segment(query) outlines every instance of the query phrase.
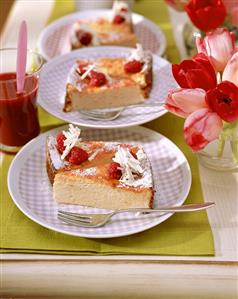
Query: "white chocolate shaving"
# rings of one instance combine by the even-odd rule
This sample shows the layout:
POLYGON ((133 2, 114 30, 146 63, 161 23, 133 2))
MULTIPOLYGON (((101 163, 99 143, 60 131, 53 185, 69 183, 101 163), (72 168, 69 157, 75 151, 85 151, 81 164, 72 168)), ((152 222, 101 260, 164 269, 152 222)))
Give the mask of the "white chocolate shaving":
POLYGON ((112 9, 112 21, 116 15, 119 15, 125 18, 126 21, 129 22, 131 18, 131 13, 130 15, 129 7, 127 3, 123 1, 119 1, 118 0, 114 1, 112 9), (125 11, 122 10, 125 9, 125 11))
POLYGON ((115 2, 114 0, 113 6, 112 8, 113 12, 118 13, 123 9, 129 10, 128 4, 126 2, 122 1, 120 1, 116 0, 115 2))
POLYGON ((57 168, 57 170, 67 165, 68 165, 68 163, 67 161, 63 161, 61 160, 60 155, 57 148, 57 144, 55 138, 53 136, 49 136, 47 141, 49 152, 51 159, 53 165, 56 170, 57 168))
POLYGON ((89 156, 88 160, 91 161, 94 159, 95 159, 95 158, 97 155, 101 150, 102 149, 98 149, 96 150, 92 153, 93 154, 89 156))
POLYGON ((133 174, 141 174, 143 173, 143 169, 141 168, 139 160, 135 159, 131 153, 130 152, 128 148, 125 148, 118 146, 118 148, 114 158, 113 157, 113 161, 119 163, 121 168, 122 173, 122 177, 120 179, 121 182, 126 185, 133 185, 135 179, 133 174))
POLYGON ((141 44, 136 43, 138 44, 136 44, 136 49, 134 49, 131 51, 131 55, 129 56, 128 60, 135 60, 143 62, 145 54, 141 44))
POLYGON ((77 141, 81 141, 81 138, 79 138, 81 131, 78 127, 75 127, 71 124, 69 124, 69 131, 63 131, 63 133, 66 138, 64 141, 65 150, 64 151, 61 156, 61 160, 62 160, 68 155, 70 151, 75 145, 77 141))
POLYGON ((109 85, 111 85, 113 81, 113 79, 106 73, 100 68, 100 65, 97 65, 96 62, 95 63, 87 65, 85 68, 86 69, 85 73, 81 76, 79 74, 77 70, 79 66, 77 63, 71 68, 69 74, 67 78, 67 83, 69 83, 73 85, 80 91, 82 90, 81 81, 87 77, 88 76, 90 76, 91 71, 94 70, 98 72, 100 72, 104 74, 109 85))
POLYGON ((128 148, 122 148, 119 145, 113 161, 120 164, 120 168, 122 172, 122 175, 119 181, 123 184, 122 185, 137 187, 152 187, 153 184, 152 179, 151 169, 149 161, 145 153, 141 147, 136 153, 137 159, 133 157, 128 148))
POLYGON ((80 77, 81 80, 85 79, 90 73, 94 68, 95 70, 96 65, 94 64, 90 64, 92 65, 88 65, 86 68, 86 69, 85 73, 81 76, 80 77))

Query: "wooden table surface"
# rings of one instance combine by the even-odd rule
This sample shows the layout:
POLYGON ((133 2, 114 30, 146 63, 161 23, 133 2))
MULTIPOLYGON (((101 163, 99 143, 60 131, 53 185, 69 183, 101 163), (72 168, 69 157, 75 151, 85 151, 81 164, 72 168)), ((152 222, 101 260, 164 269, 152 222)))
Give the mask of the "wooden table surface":
MULTIPOLYGON (((229 299, 238 298, 238 186, 238 173, 214 172, 199 165, 202 187, 205 201, 212 201, 216 202, 216 208, 207 210, 214 237, 216 255, 212 257, 147 256, 69 256, 25 254, 1 254, 1 298, 86 298, 187 298, 196 299, 204 298, 229 299)), ((27 21, 29 29, 29 48, 35 48, 39 34, 45 25, 53 5, 53 0, 38 1, 24 0, 17 0, 12 7, 1 35, 1 47, 16 46, 18 28, 22 18, 27 21)))

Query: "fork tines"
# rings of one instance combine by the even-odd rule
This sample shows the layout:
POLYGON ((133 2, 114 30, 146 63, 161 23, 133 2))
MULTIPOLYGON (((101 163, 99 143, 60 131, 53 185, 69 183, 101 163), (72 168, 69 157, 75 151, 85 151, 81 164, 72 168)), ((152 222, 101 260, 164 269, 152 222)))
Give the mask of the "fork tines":
POLYGON ((71 221, 73 225, 74 224, 78 223, 79 221, 85 223, 90 223, 92 218, 92 217, 85 215, 77 214, 69 212, 59 210, 58 213, 58 218, 63 221, 67 222, 71 221))

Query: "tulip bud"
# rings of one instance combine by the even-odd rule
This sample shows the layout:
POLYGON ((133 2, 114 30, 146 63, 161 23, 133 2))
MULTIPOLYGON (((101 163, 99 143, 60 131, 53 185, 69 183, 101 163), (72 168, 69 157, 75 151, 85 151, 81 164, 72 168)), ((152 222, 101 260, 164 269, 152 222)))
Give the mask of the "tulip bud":
POLYGON ((234 51, 235 47, 234 38, 234 34, 229 32, 227 29, 223 28, 219 28, 211 32, 207 33, 204 39, 202 39, 199 37, 196 38, 196 43, 198 52, 203 53, 208 56, 209 59, 213 66, 217 72, 222 72, 224 69, 228 61, 231 57, 234 51))
POLYGON ((211 110, 212 110, 218 114, 222 119, 228 122, 232 122, 238 120, 238 87, 234 84, 230 82, 226 81, 221 82, 223 83, 218 84, 216 88, 209 90, 206 94, 206 101, 211 110))
POLYGON ((195 55, 192 60, 185 60, 178 64, 173 64, 172 69, 173 75, 178 84, 183 88, 200 88, 206 90, 208 90, 215 87, 217 82, 216 78, 216 74, 214 69, 206 55, 202 53, 198 53, 200 54, 195 55))
POLYGON ((227 13, 230 18, 231 24, 235 26, 238 26, 238 4, 237 0, 223 0, 223 3, 226 9, 227 13))
POLYGON ((205 101, 206 92, 204 90, 200 89, 182 89, 178 88, 180 89, 175 89, 170 91, 168 95, 166 100, 165 107, 168 110, 172 113, 185 118, 193 112, 199 109, 207 107, 207 105, 205 101))
POLYGON ((224 70, 223 75, 222 77, 223 81, 229 81, 233 83, 237 86, 238 86, 238 52, 236 52, 230 59, 227 64, 224 70))
POLYGON ((202 109, 198 110, 189 115, 185 122, 184 127, 184 136, 186 143, 190 146, 193 151, 198 151, 202 149, 209 143, 214 140, 218 138, 222 130, 222 126, 223 126, 221 118, 214 112, 213 112, 207 108, 202 109))
POLYGON ((226 16, 226 10, 222 0, 211 0, 207 1, 197 0, 190 0, 188 4, 184 7, 188 15, 195 26, 199 29, 206 32, 218 28, 223 22, 226 16))

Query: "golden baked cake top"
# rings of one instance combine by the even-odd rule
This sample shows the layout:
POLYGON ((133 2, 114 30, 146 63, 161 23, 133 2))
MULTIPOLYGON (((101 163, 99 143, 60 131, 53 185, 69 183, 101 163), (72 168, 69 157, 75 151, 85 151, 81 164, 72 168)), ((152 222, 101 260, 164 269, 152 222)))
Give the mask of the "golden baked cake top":
POLYGON ((98 87, 104 88, 117 87, 131 85, 135 83, 139 85, 141 88, 145 88, 148 84, 147 73, 151 72, 152 64, 152 54, 148 51, 144 51, 141 45, 137 43, 137 48, 132 50, 130 55, 126 58, 102 58, 86 60, 79 59, 71 69, 68 76, 67 83, 71 84, 81 90, 98 87))
POLYGON ((141 146, 125 144, 121 144, 112 142, 84 141, 80 137, 81 130, 78 128, 70 124, 69 126, 69 130, 60 132, 56 137, 49 137, 48 142, 48 148, 50 155, 51 161, 54 167, 58 172, 63 171, 67 171, 67 175, 72 176, 78 175, 83 176, 90 177, 96 180, 101 180, 106 181, 115 187, 138 188, 150 188, 153 186, 152 181, 151 168, 150 163, 144 151, 141 146))

